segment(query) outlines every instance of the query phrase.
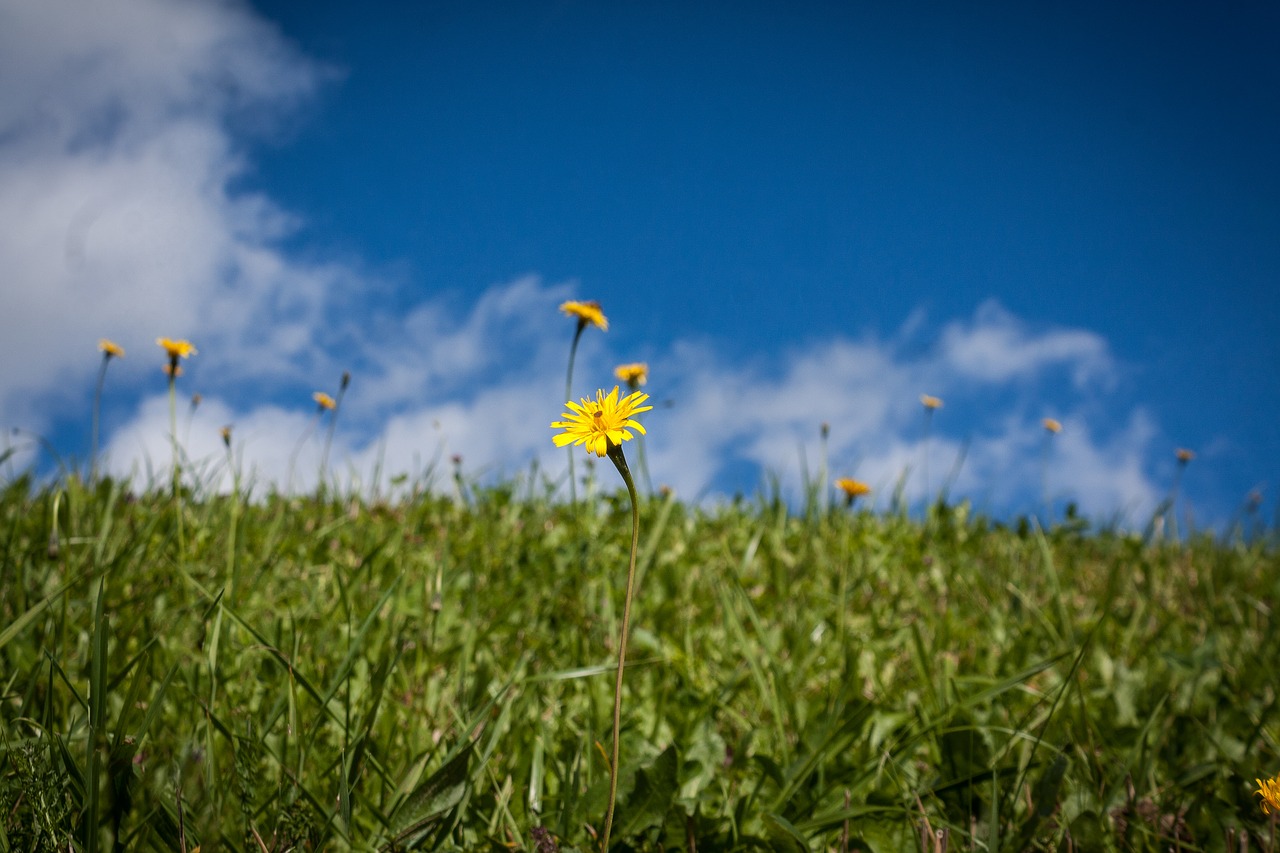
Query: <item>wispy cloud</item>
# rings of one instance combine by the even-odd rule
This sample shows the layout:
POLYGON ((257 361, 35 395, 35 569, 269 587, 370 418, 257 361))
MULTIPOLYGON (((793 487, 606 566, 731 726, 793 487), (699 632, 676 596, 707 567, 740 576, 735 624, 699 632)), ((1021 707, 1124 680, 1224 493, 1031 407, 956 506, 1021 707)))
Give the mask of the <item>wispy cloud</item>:
MULTIPOLYGON (((7 422, 40 430, 59 415, 84 411, 100 335, 122 342, 130 357, 113 366, 107 395, 117 406, 106 451, 112 471, 161 473, 169 458, 168 418, 155 336, 189 336, 200 348, 179 387, 205 396, 191 423, 186 451, 216 480, 224 453, 216 429, 230 422, 247 471, 262 485, 314 487, 321 441, 303 439, 312 424, 311 390, 332 390, 343 370, 354 372, 331 459, 339 478, 369 484, 376 468, 386 474, 421 471, 431 460, 461 454, 469 470, 509 476, 536 460, 554 476, 564 470, 564 455, 551 447, 549 423, 561 412, 562 372, 572 328, 554 307, 578 289, 529 275, 483 287, 473 299, 431 298, 402 311, 381 310, 368 295, 392 286, 354 260, 340 262, 298 257, 285 247, 305 222, 264 195, 233 189, 247 167, 231 122, 267 127, 310 97, 332 72, 305 59, 245 5, 124 0, 104 6, 59 0, 30 4, 0 0, 0 78, 25 82, 0 90, 0 251, 7 263, 6 333, 0 336, 0 408, 7 422)), ((669 483, 687 497, 756 486, 763 471, 775 472, 794 494, 799 488, 801 458, 817 474, 819 423, 830 422, 830 472, 855 474, 875 485, 879 501, 905 473, 909 497, 922 497, 925 446, 918 395, 927 391, 947 398, 927 446, 933 489, 965 450, 955 489, 998 508, 1036 506, 1042 405, 1069 425, 1053 448, 1052 488, 1097 514, 1150 508, 1158 493, 1147 472, 1157 427, 1138 405, 1113 397, 1120 372, 1105 339, 1086 329, 1035 326, 991 301, 939 327, 932 346, 906 346, 930 329, 919 315, 886 341, 867 331, 764 354, 747 365, 728 359, 714 340, 646 342, 652 368, 649 464, 655 483, 669 483)), ((613 385, 611 367, 638 354, 618 349, 627 318, 614 316, 614 332, 588 335, 579 354, 579 393, 613 385)))
MULTIPOLYGON (((328 72, 294 53, 271 27, 240 5, 123 0, 107 5, 52 0, 40 3, 0 3, 0 78, 13 82, 0 92, 0 255, 6 259, 5 335, 0 335, 0 408, 11 418, 35 423, 72 394, 51 392, 79 372, 84 353, 69 343, 108 334, 136 354, 158 334, 199 337, 235 345, 208 348, 214 353, 236 351, 240 364, 279 369, 279 353, 296 354, 310 347, 318 309, 342 273, 285 259, 274 243, 298 223, 265 197, 228 190, 245 165, 227 123, 278 115, 311 93, 328 72)), ((131 357, 116 372, 137 376, 143 365, 131 357)))
MULTIPOLYGON (((932 494, 955 472, 951 497, 969 497, 993 511, 1038 509, 1044 436, 1039 407, 1007 406, 1006 393, 1012 384, 1031 397, 1052 395, 1066 427, 1050 446, 1050 485, 1057 501, 1073 500, 1092 516, 1140 518, 1154 507, 1160 493, 1147 470, 1156 427, 1139 406, 1119 418, 1098 419, 1100 392, 1053 380, 1054 373, 1096 368, 1108 358, 1106 349, 1072 352, 1020 369, 1015 377, 948 366, 951 340, 919 355, 904 355, 898 342, 867 338, 817 342, 768 364, 742 365, 723 358, 712 343, 677 342, 657 354, 649 387, 658 406, 648 417, 650 466, 655 482, 669 484, 688 497, 757 487, 765 473, 775 474, 792 496, 800 493, 803 460, 811 477, 819 473, 819 424, 829 423, 830 473, 850 473, 872 483, 880 504, 904 476, 908 500, 923 500, 926 449, 932 494), (925 442, 919 388, 955 390, 958 401, 936 413, 932 434, 925 442), (744 468, 755 473, 745 482, 738 473, 744 468)), ((471 471, 510 477, 535 461, 558 477, 565 460, 551 445, 549 424, 560 412, 560 377, 568 331, 554 307, 571 289, 523 278, 490 288, 466 311, 440 301, 423 304, 402 318, 377 317, 380 333, 364 372, 357 372, 344 408, 333 459, 339 479, 372 485, 373 474, 420 473, 431 464, 458 453, 471 471)), ((307 429, 310 398, 300 392, 292 404, 249 405, 238 412, 216 397, 201 407, 192 430, 192 456, 221 453, 214 436, 223 421, 234 421, 247 466, 259 482, 285 485, 297 441, 307 429)), ((135 420, 115 433, 108 450, 113 471, 138 471, 143 458, 162 468, 167 458, 167 409, 159 396, 142 402, 135 420)), ((584 382, 610 386, 609 369, 621 359, 602 335, 584 350, 584 382)), ((1017 320, 986 305, 963 323, 947 324, 981 340, 993 316, 997 334, 1017 320)), ((319 443, 317 438, 298 451, 294 487, 314 486, 319 443)), ((1072 330, 1053 329, 1021 335, 1022 345, 1035 351, 1072 330)))

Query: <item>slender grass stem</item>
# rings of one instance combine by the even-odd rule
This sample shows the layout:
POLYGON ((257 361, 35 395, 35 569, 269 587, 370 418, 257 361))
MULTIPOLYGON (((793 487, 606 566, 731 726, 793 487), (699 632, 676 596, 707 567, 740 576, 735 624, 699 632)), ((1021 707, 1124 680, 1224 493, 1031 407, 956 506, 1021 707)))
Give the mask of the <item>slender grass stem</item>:
POLYGON ((622 690, 631 611, 634 597, 639 530, 639 510, 636 488, 625 458, 621 445, 609 445, 608 456, 615 465, 626 484, 631 504, 632 530, 630 554, 622 621, 619 637, 613 713, 612 754, 610 769, 610 784, 608 805, 601 849, 607 853, 615 809, 619 770, 622 690))
POLYGON ((178 371, 178 359, 172 356, 170 363, 168 386, 172 452, 172 498, 176 516, 178 537, 179 557, 179 564, 181 564, 185 548, 184 524, 182 508, 180 485, 181 480, 180 453, 177 431, 176 398, 176 378, 178 371))
POLYGON ((95 388, 92 416, 91 441, 90 483, 96 483, 98 474, 98 462, 101 398, 108 364, 111 358, 111 354, 104 351, 95 388))
POLYGON ((349 385, 351 376, 349 372, 344 372, 341 380, 339 390, 333 408, 330 413, 329 425, 322 454, 320 468, 320 480, 321 488, 328 481, 328 461, 335 431, 337 417, 340 410, 343 398, 349 385))
MULTIPOLYGON (((583 332, 587 324, 585 320, 579 320, 571 346, 568 362, 566 378, 565 395, 566 400, 572 400, 572 380, 577 348, 583 332)), ((576 488, 574 462, 572 447, 568 447, 568 468, 571 504, 576 504, 576 488)))

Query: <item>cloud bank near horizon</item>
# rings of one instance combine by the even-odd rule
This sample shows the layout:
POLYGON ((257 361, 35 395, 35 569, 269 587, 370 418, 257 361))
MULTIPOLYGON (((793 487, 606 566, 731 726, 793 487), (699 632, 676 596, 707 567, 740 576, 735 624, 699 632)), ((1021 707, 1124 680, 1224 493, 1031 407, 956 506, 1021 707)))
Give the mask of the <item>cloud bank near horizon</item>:
MULTIPOLYGON (((826 473, 866 479, 882 507, 904 476, 904 495, 916 503, 948 482, 953 498, 968 497, 990 511, 1039 511, 1043 484, 1056 504, 1073 499, 1090 515, 1138 522, 1155 507, 1161 491, 1145 465, 1159 430, 1141 406, 1117 421, 1097 421, 1097 413, 1113 405, 1103 387, 1119 373, 1103 340, 1079 329, 1033 330, 994 303, 985 303, 970 318, 943 326, 937 346, 912 356, 907 326, 891 340, 867 336, 811 342, 782 356, 747 365, 728 360, 713 342, 680 341, 650 350, 652 403, 646 449, 652 480, 692 499, 753 490, 773 474, 793 499, 822 467, 821 423, 829 424, 826 473), (920 392, 939 393, 946 402, 926 435, 920 392), (997 360, 999 370, 954 357, 956 349, 997 360), (1064 424, 1064 432, 1050 437, 1041 424, 1050 414, 1064 424), (1058 394, 1052 411, 1043 407, 1046 393, 1058 394), (1078 386, 1074 379, 1085 373, 1096 380, 1078 386), (952 419, 967 426, 962 434, 947 423, 952 419)), ((561 412, 564 364, 573 324, 556 310, 574 288, 526 277, 491 287, 468 309, 452 317, 443 301, 425 303, 402 318, 378 317, 383 335, 344 355, 359 363, 341 412, 329 467, 344 487, 386 492, 391 477, 405 473, 415 480, 433 470, 436 488, 451 489, 449 458, 460 456, 467 474, 488 482, 524 474, 535 464, 547 477, 563 478, 567 456, 552 446, 550 424, 561 412), (455 330, 449 335, 422 334, 426 328, 455 330)), ((326 427, 302 392, 288 403, 257 401, 238 407, 215 390, 190 382, 205 398, 196 410, 179 413, 179 434, 189 456, 227 488, 219 427, 233 424, 238 463, 261 488, 315 489, 326 427)), ((123 475, 164 477, 170 455, 168 403, 157 377, 128 420, 113 431, 107 450, 110 471, 123 475)), ((589 330, 580 348, 576 396, 613 386, 612 366, 633 359, 604 334, 589 330)), ((626 317, 614 317, 613 329, 625 326, 626 317)))
MULTIPOLYGON (((330 460, 340 481, 368 486, 399 473, 418 474, 455 454, 480 478, 513 477, 535 463, 552 476, 563 475, 566 454, 551 447, 549 423, 559 415, 571 323, 555 307, 588 287, 525 276, 487 286, 472 300, 427 299, 400 313, 377 309, 378 298, 401 283, 355 260, 319 260, 285 248, 306 222, 268 197, 235 189, 248 167, 242 134, 271 132, 337 74, 300 55, 268 24, 242 5, 123 0, 108 8, 57 0, 39 4, 0 0, 7 26, 0 32, 0 75, 29 82, 0 93, 0 253, 9 263, 10 297, 0 349, 0 408, 7 424, 39 432, 89 416, 87 401, 97 366, 90 347, 104 335, 130 351, 110 368, 105 456, 113 473, 163 476, 170 457, 169 420, 155 336, 188 337, 200 347, 179 388, 205 398, 193 413, 180 406, 179 435, 197 468, 225 486, 220 426, 233 424, 237 458, 260 487, 315 487, 325 426, 315 424, 309 390, 353 371, 330 460)), ((1066 424, 1049 449, 1048 490, 1098 516, 1149 514, 1160 494, 1150 460, 1160 429, 1146 410, 1115 396, 1123 375, 1106 341, 1087 329, 1034 327, 990 301, 966 318, 947 321, 925 347, 918 346, 921 321, 912 317, 888 340, 871 333, 811 341, 743 363, 712 338, 653 342, 641 352, 623 352, 614 345, 628 318, 613 316, 614 333, 585 335, 575 384, 578 395, 613 385, 612 365, 647 358, 653 370, 648 463, 653 479, 690 498, 752 490, 773 472, 793 495, 820 466, 819 424, 829 423, 828 471, 869 481, 881 506, 904 473, 908 499, 938 488, 963 453, 952 491, 993 510, 1039 507, 1044 415, 1066 424), (926 439, 918 396, 924 391, 947 399, 926 439)), ((36 453, 27 447, 11 464, 31 463, 36 453)))

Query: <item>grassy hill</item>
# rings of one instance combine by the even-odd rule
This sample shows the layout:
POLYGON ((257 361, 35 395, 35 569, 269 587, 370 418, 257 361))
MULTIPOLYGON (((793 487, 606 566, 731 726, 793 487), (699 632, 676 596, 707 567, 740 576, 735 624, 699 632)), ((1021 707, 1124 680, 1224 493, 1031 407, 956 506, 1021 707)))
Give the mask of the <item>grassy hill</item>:
MULTIPOLYGON (((325 495, 244 502, 234 496, 133 494, 119 481, 88 487, 74 480, 47 488, 11 483, 0 500, 0 850, 186 850, 392 849, 586 851, 594 848, 605 807, 616 639, 631 527, 626 493, 600 495, 571 506, 516 485, 382 504, 325 495)), ((1005 529, 958 506, 936 506, 926 521, 832 509, 794 513, 777 500, 698 510, 667 496, 641 506, 640 582, 625 689, 622 775, 615 850, 1215 850, 1248 832, 1252 849, 1275 849, 1274 826, 1259 806, 1254 780, 1280 774, 1276 608, 1280 565, 1273 542, 1156 542, 1073 523, 1005 529)))

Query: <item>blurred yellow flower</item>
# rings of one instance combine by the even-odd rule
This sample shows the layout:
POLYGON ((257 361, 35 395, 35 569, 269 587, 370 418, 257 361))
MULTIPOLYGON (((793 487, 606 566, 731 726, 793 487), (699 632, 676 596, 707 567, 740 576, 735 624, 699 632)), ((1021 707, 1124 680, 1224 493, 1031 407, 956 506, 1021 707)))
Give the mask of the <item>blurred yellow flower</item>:
POLYGON ((595 301, 567 301, 560 306, 560 310, 568 316, 576 318, 580 326, 593 325, 607 332, 608 326, 608 320, 602 312, 600 304, 595 301))
POLYGON ((1045 418, 1042 422, 1044 429, 1048 432, 1054 434, 1060 433, 1062 429, 1062 425, 1058 420, 1051 418, 1045 418))
POLYGON ((1178 461, 1184 464, 1189 462, 1194 459, 1196 454, 1191 450, 1184 448, 1178 448, 1175 453, 1178 461))
POLYGON ((646 363, 631 363, 617 366, 614 372, 616 377, 625 382, 633 390, 647 383, 648 367, 646 363))
POLYGON ((871 491, 870 487, 864 482, 850 478, 839 478, 834 481, 834 486, 843 492, 848 502, 851 502, 858 497, 869 494, 871 491))
POLYGON ((99 340, 98 349, 103 352, 105 358, 109 358, 114 357, 123 358, 125 354, 125 350, 119 345, 108 339, 103 338, 99 340))
POLYGON ((600 457, 605 457, 610 446, 621 446, 622 442, 633 438, 630 428, 645 435, 645 428, 632 417, 653 407, 640 405, 649 398, 647 394, 637 391, 618 399, 619 390, 616 386, 608 395, 598 389, 596 399, 581 398, 581 404, 568 401, 565 405, 570 411, 562 414, 563 421, 552 422, 551 428, 565 430, 552 438, 557 447, 581 444, 600 457))
POLYGON ((183 340, 174 340, 167 338, 158 338, 156 341, 157 345, 163 348, 172 362, 176 363, 177 359, 182 358, 187 358, 197 353, 196 349, 189 341, 183 340))
POLYGON ((317 404, 320 411, 331 411, 335 409, 337 404, 333 397, 323 392, 313 392, 313 399, 317 404))
POLYGON ((940 398, 926 394, 922 394, 920 398, 921 403, 927 410, 934 410, 943 407, 943 402, 940 398))
POLYGON ((225 425, 219 429, 219 433, 225 446, 230 449, 232 433, 232 425, 225 425))
POLYGON ((1280 811, 1280 775, 1274 778, 1265 780, 1261 779, 1254 779, 1260 788, 1254 793, 1262 798, 1260 805, 1265 815, 1280 811))

